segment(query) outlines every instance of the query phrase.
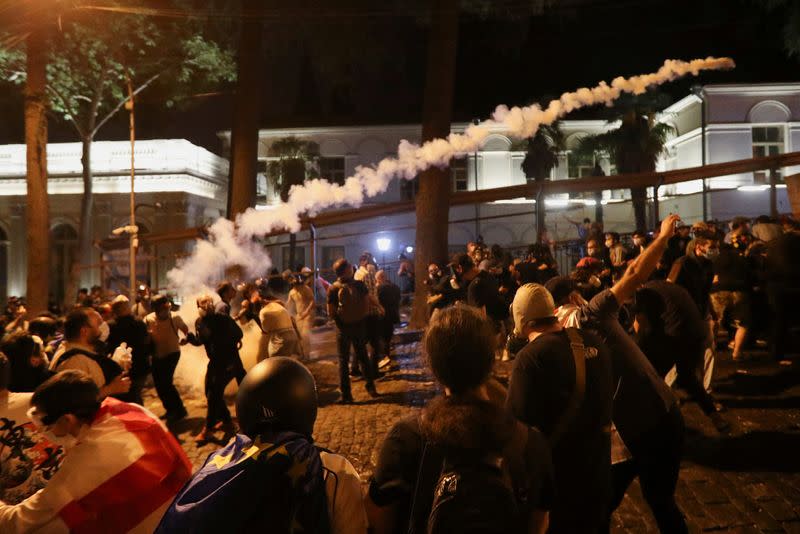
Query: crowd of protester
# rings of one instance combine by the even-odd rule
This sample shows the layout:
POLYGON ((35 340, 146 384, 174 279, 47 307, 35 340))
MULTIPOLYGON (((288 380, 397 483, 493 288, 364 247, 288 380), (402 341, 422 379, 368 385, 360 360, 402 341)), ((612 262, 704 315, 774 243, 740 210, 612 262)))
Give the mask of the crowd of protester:
POLYGON ((52 311, 30 317, 21 299, 10 298, 3 317, 0 358, 0 531, 5 532, 234 532, 267 527, 277 532, 532 532, 579 533, 608 532, 612 514, 635 477, 662 533, 688 531, 674 497, 683 449, 684 423, 672 385, 684 389, 723 434, 731 428, 711 389, 718 334, 724 331, 735 362, 749 358, 760 344, 778 361, 785 362, 797 321, 792 304, 800 292, 800 232, 793 220, 736 219, 725 229, 709 222, 686 226, 673 214, 652 233, 636 232, 627 240, 587 220, 578 224, 582 257, 568 275, 561 275, 549 244, 531 245, 522 259, 477 241, 445 262, 430 264, 424 281, 430 318, 424 336, 424 357, 442 392, 417 415, 397 422, 382 442, 365 497, 356 471, 346 458, 315 446, 312 438, 318 403, 314 378, 302 362, 311 357, 310 330, 324 315, 336 328, 341 404, 354 403, 350 378, 362 377, 368 395, 378 397, 376 381, 393 358, 391 344, 404 296, 414 289, 412 262, 402 259, 396 286, 367 251, 355 266, 342 257, 331 266, 337 279, 330 285, 305 267, 238 286, 225 282, 197 299, 197 320, 189 327, 168 298, 141 287, 133 304, 125 295, 104 295, 100 288, 80 291, 74 306, 63 316, 52 311), (196 472, 168 427, 188 415, 173 377, 185 344, 204 347, 208 360, 204 385, 208 411, 198 442, 232 438, 196 472), (261 331, 255 366, 247 373, 241 358, 244 325, 253 321, 261 331), (160 418, 142 407, 142 392, 150 376, 165 411, 160 418), (496 359, 514 359, 507 387, 493 374, 496 359), (234 419, 224 400, 224 389, 234 379, 239 385, 234 419))

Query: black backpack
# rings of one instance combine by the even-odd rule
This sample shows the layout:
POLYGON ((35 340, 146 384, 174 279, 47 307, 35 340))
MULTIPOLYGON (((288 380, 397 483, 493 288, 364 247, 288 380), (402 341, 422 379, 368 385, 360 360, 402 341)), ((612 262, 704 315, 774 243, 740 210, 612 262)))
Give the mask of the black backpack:
MULTIPOLYGON (((507 533, 524 532, 529 518, 528 487, 529 482, 525 464, 529 429, 518 422, 509 458, 493 453, 453 456, 446 453, 434 491, 433 502, 427 522, 427 534, 449 533, 507 533)), ((415 532, 414 518, 416 514, 414 509, 420 488, 419 476, 413 499, 409 532, 415 532)), ((424 444, 420 466, 420 471, 430 453, 428 443, 424 444)))
POLYGON ((59 358, 57 365, 57 369, 66 361, 73 356, 78 355, 83 355, 91 359, 97 363, 102 370, 106 384, 111 382, 124 372, 121 366, 109 357, 103 356, 89 352, 83 349, 71 349, 63 353, 59 358))

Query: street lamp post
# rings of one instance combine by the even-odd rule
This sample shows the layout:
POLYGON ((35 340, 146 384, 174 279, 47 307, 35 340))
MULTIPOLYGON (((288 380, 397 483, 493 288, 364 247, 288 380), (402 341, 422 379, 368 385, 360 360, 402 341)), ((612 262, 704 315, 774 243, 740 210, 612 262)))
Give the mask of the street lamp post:
POLYGON ((382 254, 382 268, 385 268, 386 261, 385 260, 385 253, 390 249, 391 245, 391 238, 381 237, 376 240, 376 242, 378 249, 382 254))
POLYGON ((138 229, 136 225, 135 216, 136 207, 135 202, 135 156, 134 152, 135 144, 135 124, 134 97, 132 83, 129 74, 127 78, 129 98, 126 107, 129 111, 130 121, 130 142, 131 146, 130 181, 130 211, 129 234, 130 239, 129 252, 129 260, 130 264, 129 273, 129 290, 131 303, 135 301, 136 294, 136 251, 138 244, 138 229))

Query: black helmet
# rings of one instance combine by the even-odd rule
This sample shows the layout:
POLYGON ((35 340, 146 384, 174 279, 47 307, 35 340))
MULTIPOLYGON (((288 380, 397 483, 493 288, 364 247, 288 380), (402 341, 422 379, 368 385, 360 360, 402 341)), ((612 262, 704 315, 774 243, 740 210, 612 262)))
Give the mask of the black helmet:
POLYGON ((285 357, 273 357, 260 362, 249 371, 239 387, 236 403, 236 410, 241 432, 252 438, 264 430, 293 431, 311 437, 317 414, 317 392, 313 376, 305 366, 293 359, 285 357))

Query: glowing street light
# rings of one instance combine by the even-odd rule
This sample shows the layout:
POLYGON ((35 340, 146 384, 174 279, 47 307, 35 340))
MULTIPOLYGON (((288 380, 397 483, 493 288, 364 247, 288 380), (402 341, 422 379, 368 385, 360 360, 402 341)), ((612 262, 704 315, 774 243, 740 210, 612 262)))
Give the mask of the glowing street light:
POLYGON ((383 237, 384 238, 379 238, 376 240, 377 246, 379 251, 384 253, 388 251, 390 248, 391 244, 391 240, 392 239, 383 237))
POLYGON ((414 250, 414 247, 409 245, 405 248, 405 252, 408 254, 412 254, 414 250))

